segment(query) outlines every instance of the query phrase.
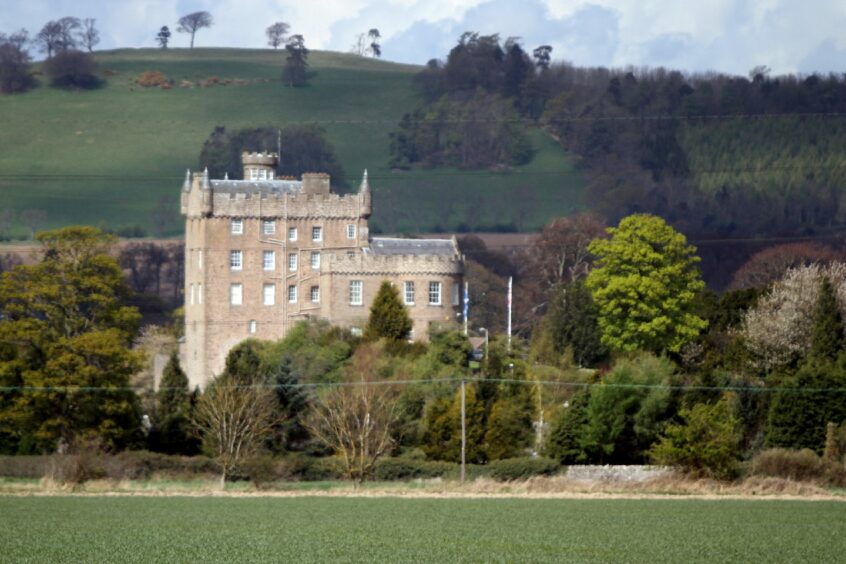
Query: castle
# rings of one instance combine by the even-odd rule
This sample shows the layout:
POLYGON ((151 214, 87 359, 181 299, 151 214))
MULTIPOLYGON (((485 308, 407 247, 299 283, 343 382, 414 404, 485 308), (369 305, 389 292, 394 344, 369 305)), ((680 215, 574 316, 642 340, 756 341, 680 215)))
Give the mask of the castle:
POLYGON ((275 178, 277 153, 242 153, 243 180, 210 180, 207 172, 187 173, 181 196, 181 212, 185 219, 185 342, 182 362, 192 387, 203 385, 223 370, 228 350, 246 338, 280 340, 296 322, 313 316, 360 333, 367 321, 370 304, 383 280, 388 280, 397 288, 413 322, 412 339, 426 339, 430 325, 455 323, 462 298, 463 259, 454 239, 408 239, 369 237, 368 219, 372 211, 372 197, 366 170, 357 194, 340 195, 332 193, 328 174, 306 173, 298 180, 275 178))

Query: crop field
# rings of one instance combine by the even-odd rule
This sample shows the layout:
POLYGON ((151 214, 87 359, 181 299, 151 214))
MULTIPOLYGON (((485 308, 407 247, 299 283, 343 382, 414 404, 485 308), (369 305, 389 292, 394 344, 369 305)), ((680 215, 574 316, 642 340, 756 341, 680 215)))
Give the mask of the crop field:
MULTIPOLYGON (((178 217, 178 196, 186 168, 198 169, 202 143, 217 125, 230 129, 318 122, 326 131, 346 172, 349 188, 355 190, 366 167, 375 193, 373 224, 374 231, 407 232, 489 228, 499 226, 533 231, 552 217, 583 209, 583 180, 568 157, 550 137, 537 129, 530 132, 536 156, 530 163, 504 171, 440 169, 393 172, 388 165, 390 136, 403 114, 414 110, 418 103, 411 80, 419 68, 346 54, 315 51, 308 58, 313 75, 305 88, 286 88, 279 79, 285 54, 268 50, 226 49, 130 49, 95 53, 101 69, 108 74, 104 88, 91 91, 62 91, 44 84, 25 94, 0 97, 0 209, 42 209, 48 213, 47 227, 81 223, 120 229, 138 225, 151 234, 151 212, 161 200, 172 212, 167 235, 178 235, 183 229, 178 217), (159 71, 175 82, 172 89, 142 88, 133 82, 143 71, 159 71), (181 87, 185 84, 206 83, 213 78, 221 82, 205 87, 181 87)), ((17 224, 13 234, 19 236, 27 232, 24 225, 17 224)))
POLYGON ((754 500, 575 500, 276 497, 0 497, 0 560, 57 562, 286 561, 517 561, 738 562, 841 562, 846 551, 846 506, 843 502, 754 500))

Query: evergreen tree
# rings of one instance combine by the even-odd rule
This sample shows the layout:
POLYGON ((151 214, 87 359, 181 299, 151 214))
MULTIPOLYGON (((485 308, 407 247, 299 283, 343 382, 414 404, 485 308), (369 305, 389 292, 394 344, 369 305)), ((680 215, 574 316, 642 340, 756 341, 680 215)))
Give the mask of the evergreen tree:
POLYGON ((303 417, 308 409, 309 399, 306 389, 299 385, 300 379, 293 367, 293 358, 287 354, 276 369, 272 371, 271 381, 274 386, 278 422, 274 428, 273 446, 278 450, 289 450, 293 447, 303 442, 308 438, 308 434, 303 425, 303 417))
POLYGON ((824 276, 821 282, 820 294, 814 312, 812 332, 812 342, 810 357, 816 361, 834 361, 843 349, 844 323, 837 302, 834 289, 829 278, 824 276))
MULTIPOLYGON (((423 450, 429 458, 454 462, 460 462, 461 442, 461 398, 459 389, 456 393, 452 402, 445 399, 436 400, 427 411, 427 426, 424 436, 423 450)), ((484 402, 478 397, 475 385, 469 384, 465 386, 465 425, 466 447, 465 456, 467 463, 484 463, 487 459, 484 448, 486 411, 484 402)))
POLYGON ((157 407, 160 413, 167 414, 175 413, 185 409, 189 404, 190 396, 188 379, 181 367, 177 353, 174 351, 170 356, 167 364, 164 369, 157 394, 157 407))
POLYGON ((283 82, 292 87, 305 85, 308 67, 307 57, 309 52, 305 45, 303 36, 298 34, 290 37, 285 47, 287 53, 285 66, 283 70, 282 77, 283 82))
POLYGON ((581 279, 560 287, 554 299, 548 317, 556 352, 562 355, 569 346, 572 350, 573 360, 580 366, 594 366, 608 357, 608 349, 601 343, 601 335, 598 324, 598 311, 591 295, 581 279))
POLYGON ((151 450, 171 454, 195 455, 199 452, 200 442, 192 435, 191 415, 192 405, 188 379, 180 365, 177 353, 173 351, 163 372, 156 399, 156 423, 148 439, 151 450))
POLYGON ((383 281, 371 306, 369 319, 364 332, 364 339, 372 341, 383 338, 391 342, 400 342, 408 339, 413 323, 405 307, 401 302, 398 290, 388 281, 383 281))
POLYGON ((255 340, 250 339, 242 342, 229 351, 227 356, 223 375, 231 382, 236 382, 238 385, 247 386, 265 382, 265 375, 262 369, 262 362, 259 354, 260 342, 255 340))
POLYGON ((586 461, 586 456, 581 446, 583 435, 588 422, 587 409, 589 394, 587 389, 583 389, 574 394, 566 407, 560 407, 551 421, 549 434, 544 449, 544 455, 557 460, 562 464, 569 464, 582 463, 586 461))
POLYGON ((498 460, 520 456, 531 444, 533 436, 533 416, 535 411, 531 396, 531 388, 526 385, 517 385, 511 391, 500 387, 499 396, 493 404, 488 418, 485 439, 485 449, 488 460, 498 460))

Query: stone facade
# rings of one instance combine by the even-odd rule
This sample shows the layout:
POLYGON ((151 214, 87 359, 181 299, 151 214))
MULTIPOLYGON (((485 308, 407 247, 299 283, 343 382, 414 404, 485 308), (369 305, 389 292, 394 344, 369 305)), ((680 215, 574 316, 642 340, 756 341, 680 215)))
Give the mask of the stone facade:
POLYGON ((305 173, 300 181, 274 178, 277 156, 272 153, 243 153, 244 180, 210 180, 207 173, 187 173, 181 197, 181 210, 185 220, 185 343, 182 362, 192 387, 203 384, 222 371, 228 351, 246 338, 280 340, 295 322, 310 317, 324 318, 335 324, 360 331, 366 323, 371 302, 383 280, 390 280, 400 291, 414 323, 412 339, 426 339, 430 325, 455 323, 459 312, 463 259, 454 240, 407 240, 369 237, 368 220, 372 210, 371 195, 366 170, 358 194, 333 195, 328 174, 305 173))

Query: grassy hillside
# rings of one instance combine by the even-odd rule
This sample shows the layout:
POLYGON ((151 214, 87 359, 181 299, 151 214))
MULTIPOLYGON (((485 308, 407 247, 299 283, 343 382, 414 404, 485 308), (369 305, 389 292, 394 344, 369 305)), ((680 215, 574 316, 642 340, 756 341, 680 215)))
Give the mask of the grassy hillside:
MULTIPOLYGON (((410 80, 418 68, 336 53, 312 52, 310 62, 314 75, 307 88, 286 89, 278 79, 284 58, 283 53, 266 50, 208 49, 166 50, 114 50, 96 54, 102 70, 108 74, 106 87, 92 92, 67 92, 44 86, 22 95, 0 97, 0 208, 47 210, 49 226, 83 223, 119 228, 140 224, 150 233, 150 213, 160 200, 172 211, 171 233, 182 231, 177 210, 179 189, 186 167, 196 168, 202 142, 216 125, 230 128, 318 121, 326 130, 354 187, 363 169, 368 167, 375 196, 374 228, 388 231, 487 229, 496 226, 511 226, 524 230, 536 229, 551 217, 582 208, 582 181, 564 154, 544 133, 532 132, 537 154, 532 163, 505 173, 438 169, 396 173, 387 168, 389 134, 401 116, 417 104, 410 80), (176 82, 172 90, 142 89, 132 83, 145 70, 159 70, 176 82), (213 76, 222 79, 243 79, 241 83, 198 88, 180 88, 182 80, 199 81, 213 76)), ((16 234, 24 234, 24 226, 17 225, 16 234)))

